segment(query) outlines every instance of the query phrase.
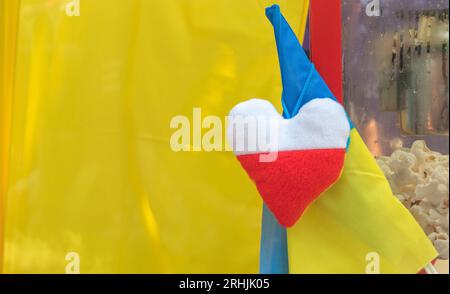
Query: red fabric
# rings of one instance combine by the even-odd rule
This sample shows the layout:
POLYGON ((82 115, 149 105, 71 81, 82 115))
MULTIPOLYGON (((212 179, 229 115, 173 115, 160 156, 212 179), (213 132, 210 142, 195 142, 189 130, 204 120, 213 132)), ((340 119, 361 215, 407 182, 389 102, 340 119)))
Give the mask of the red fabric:
MULTIPOLYGON (((427 274, 425 270, 426 269, 422 269, 416 274, 427 274)), ((437 259, 434 259, 431 263, 433 264, 431 265, 435 265, 437 261, 437 259)))
POLYGON ((304 211, 321 193, 338 180, 343 166, 345 155, 345 149, 319 149, 315 150, 307 150, 285 151, 279 152, 276 160, 272 162, 260 162, 259 158, 259 154, 241 155, 238 159, 243 167, 247 172, 249 176, 255 183, 259 192, 265 203, 275 216, 281 225, 288 227, 293 226, 301 216, 304 211))
POLYGON ((341 24, 341 0, 314 0, 310 2, 310 40, 311 58, 316 68, 326 82, 332 92, 342 104, 343 88, 342 84, 343 78, 341 24))

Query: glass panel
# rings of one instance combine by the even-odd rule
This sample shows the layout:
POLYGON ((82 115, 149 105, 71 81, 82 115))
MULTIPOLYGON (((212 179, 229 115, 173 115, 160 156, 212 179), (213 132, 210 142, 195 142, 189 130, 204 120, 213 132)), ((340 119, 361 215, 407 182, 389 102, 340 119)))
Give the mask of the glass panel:
POLYGON ((372 152, 376 155, 389 154, 402 145, 409 146, 420 137, 425 140, 430 148, 437 151, 448 153, 448 37, 448 1, 441 0, 349 1, 343 0, 343 9, 344 94, 346 106, 352 118, 372 152))

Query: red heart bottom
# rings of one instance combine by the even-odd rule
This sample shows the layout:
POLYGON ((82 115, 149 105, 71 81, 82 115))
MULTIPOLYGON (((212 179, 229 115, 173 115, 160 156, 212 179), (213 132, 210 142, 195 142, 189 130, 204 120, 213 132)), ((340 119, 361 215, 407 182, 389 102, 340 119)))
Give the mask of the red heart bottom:
POLYGON ((338 180, 342 169, 345 157, 345 149, 319 149, 315 150, 280 151, 276 160, 272 162, 260 162, 259 154, 255 154, 241 155, 237 157, 241 164, 255 184, 265 203, 275 216, 281 225, 288 227, 294 225, 301 216, 308 205, 330 186, 338 180))

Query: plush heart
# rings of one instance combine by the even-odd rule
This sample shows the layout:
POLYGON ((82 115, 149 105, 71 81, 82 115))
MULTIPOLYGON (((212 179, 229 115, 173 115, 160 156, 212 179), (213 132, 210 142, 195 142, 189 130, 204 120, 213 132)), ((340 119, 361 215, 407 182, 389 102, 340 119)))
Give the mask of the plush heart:
POLYGON ((343 166, 350 127, 345 111, 341 105, 332 99, 322 98, 312 100, 303 106, 297 115, 291 119, 283 119, 270 102, 258 99, 253 99, 239 104, 230 111, 227 133, 228 141, 241 164, 255 184, 265 203, 275 216, 281 225, 288 227, 294 225, 308 206, 325 190, 338 180, 343 166))

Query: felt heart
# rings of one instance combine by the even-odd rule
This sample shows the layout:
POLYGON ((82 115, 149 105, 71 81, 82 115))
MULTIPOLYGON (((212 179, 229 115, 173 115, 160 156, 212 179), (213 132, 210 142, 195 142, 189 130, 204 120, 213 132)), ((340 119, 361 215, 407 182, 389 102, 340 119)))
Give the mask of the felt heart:
POLYGON ((280 224, 287 227, 294 225, 308 206, 325 190, 338 180, 343 166, 350 127, 344 108, 334 100, 326 98, 312 100, 304 105, 296 116, 291 119, 283 119, 270 102, 259 99, 253 99, 239 104, 230 111, 227 133, 228 141, 241 164, 255 184, 265 203, 275 216, 280 224))

